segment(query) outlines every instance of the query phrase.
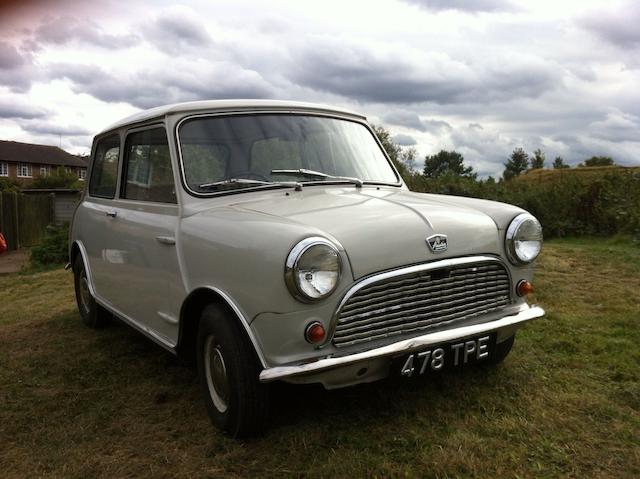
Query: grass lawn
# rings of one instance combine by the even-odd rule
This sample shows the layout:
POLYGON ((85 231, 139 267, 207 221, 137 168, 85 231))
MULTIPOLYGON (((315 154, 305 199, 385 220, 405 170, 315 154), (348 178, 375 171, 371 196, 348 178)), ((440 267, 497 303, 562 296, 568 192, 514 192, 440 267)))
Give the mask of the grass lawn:
POLYGON ((640 477, 640 247, 626 241, 584 240, 548 241, 539 264, 534 301, 547 308, 548 316, 521 329, 511 355, 499 368, 418 380, 392 379, 369 385, 329 392, 319 387, 276 386, 271 428, 264 437, 243 443, 225 438, 210 425, 193 371, 121 323, 97 332, 83 327, 75 310, 71 273, 60 270, 0 276, 0 469, 2 477, 116 477, 129 476, 176 477, 482 477, 640 477))

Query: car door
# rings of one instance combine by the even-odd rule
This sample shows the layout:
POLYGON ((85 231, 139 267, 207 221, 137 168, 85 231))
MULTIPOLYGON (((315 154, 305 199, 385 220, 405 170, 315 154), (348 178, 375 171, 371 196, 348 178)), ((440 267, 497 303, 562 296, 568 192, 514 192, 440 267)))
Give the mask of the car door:
POLYGON ((166 132, 163 125, 128 131, 122 156, 120 190, 117 198, 113 203, 111 234, 115 256, 108 260, 116 272, 121 287, 111 293, 112 302, 121 314, 145 331, 171 346, 177 344, 179 305, 170 299, 176 297, 176 289, 183 289, 176 248, 176 235, 179 218, 179 212, 173 171, 166 132))
POLYGON ((114 292, 118 290, 120 285, 115 264, 120 256, 118 251, 114 248, 110 232, 114 210, 114 200, 116 196, 121 150, 121 139, 119 133, 111 133, 97 140, 94 146, 89 184, 87 192, 75 213, 74 224, 75 233, 85 250, 93 286, 99 300, 111 307, 114 292))

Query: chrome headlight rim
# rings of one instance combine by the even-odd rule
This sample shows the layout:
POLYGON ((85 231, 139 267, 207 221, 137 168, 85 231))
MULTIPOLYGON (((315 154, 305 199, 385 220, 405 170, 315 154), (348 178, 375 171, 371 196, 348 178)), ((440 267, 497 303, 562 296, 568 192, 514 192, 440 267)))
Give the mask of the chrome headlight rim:
POLYGON ((537 258, 542 248, 542 244, 543 240, 542 235, 542 227, 537 218, 529 213, 521 213, 514 218, 509 225, 505 237, 505 249, 508 257, 511 263, 517 266, 524 266, 533 263, 537 258), (541 236, 540 241, 540 249, 534 258, 528 260, 524 260, 517 255, 515 244, 515 238, 519 228, 527 221, 533 221, 539 227, 541 236))
POLYGON ((316 236, 306 238, 300 241, 292 248, 287 257, 285 264, 285 282, 291 294, 298 300, 305 303, 314 303, 325 299, 334 293, 340 280, 342 272, 342 259, 339 250, 334 243, 322 237, 316 236), (319 245, 323 245, 328 247, 334 251, 336 255, 338 263, 338 278, 333 288, 326 293, 317 297, 310 297, 301 290, 296 279, 295 274, 299 261, 307 251, 313 247, 319 245))

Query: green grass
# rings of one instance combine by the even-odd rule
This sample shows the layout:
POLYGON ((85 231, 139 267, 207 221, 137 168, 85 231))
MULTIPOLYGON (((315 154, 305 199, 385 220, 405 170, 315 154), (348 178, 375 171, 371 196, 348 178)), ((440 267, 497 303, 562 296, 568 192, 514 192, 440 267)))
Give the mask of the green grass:
POLYGON ((263 438, 242 442, 227 439, 210 426, 194 372, 129 328, 119 324, 100 332, 83 328, 75 309, 71 273, 60 270, 0 277, 0 466, 3 477, 100 477, 142 476, 165 477, 517 477, 640 477, 640 247, 623 238, 614 240, 568 239, 546 243, 539 265, 534 300, 547 309, 548 316, 520 330, 512 353, 499 368, 407 381, 392 379, 369 385, 329 392, 317 387, 276 386, 271 428, 263 438))

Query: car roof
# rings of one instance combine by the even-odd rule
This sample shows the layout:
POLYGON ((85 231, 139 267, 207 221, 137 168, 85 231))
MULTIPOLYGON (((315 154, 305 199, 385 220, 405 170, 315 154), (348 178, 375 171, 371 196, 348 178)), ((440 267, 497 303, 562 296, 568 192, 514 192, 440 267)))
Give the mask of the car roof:
POLYGON ((138 123, 176 113, 207 112, 227 112, 260 110, 271 111, 302 111, 335 114, 354 117, 360 119, 367 119, 363 115, 344 109, 321 104, 291 101, 269 100, 241 100, 217 100, 197 101, 169 104, 145 110, 124 118, 104 129, 100 134, 128 125, 138 123))

